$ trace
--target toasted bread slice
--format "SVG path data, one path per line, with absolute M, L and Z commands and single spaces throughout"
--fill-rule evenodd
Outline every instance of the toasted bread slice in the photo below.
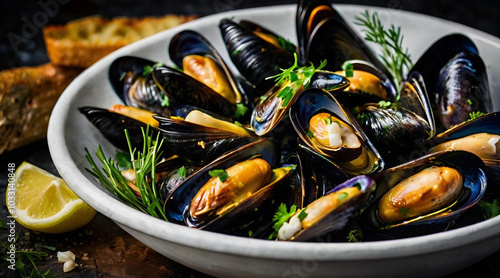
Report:
M 71 67 L 61 67 L 49 64 L 33 67 L 24 67 L 0 71 L 0 154 L 4 152 L 27 144 L 46 137 L 47 128 L 50 114 L 59 96 L 67 86 L 83 69 Z
M 44 37 L 49 58 L 53 64 L 67 66 L 88 67 L 106 55 L 117 49 L 130 43 L 145 37 L 197 18 L 195 16 L 167 15 L 162 17 L 129 18 L 121 17 L 111 19 L 107 19 L 97 16 L 88 17 L 73 21 L 63 26 L 48 26 L 43 29 Z

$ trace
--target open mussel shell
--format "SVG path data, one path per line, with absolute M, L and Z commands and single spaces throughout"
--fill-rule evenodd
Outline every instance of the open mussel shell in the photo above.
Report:
M 471 52 L 460 52 L 449 60 L 447 64 L 442 67 L 436 85 L 436 104 L 438 113 L 442 126 L 446 129 L 463 122 L 469 119 L 469 114 L 473 112 L 480 112 L 485 113 L 492 112 L 493 107 L 489 89 L 489 84 L 485 66 L 480 56 Z
M 204 125 L 201 123 L 193 123 L 180 118 L 187 117 L 182 113 L 189 113 L 189 110 L 198 109 L 191 107 L 183 107 L 187 109 L 176 109 L 176 117 L 169 118 L 157 116 L 153 116 L 159 123 L 159 128 L 167 145 L 178 155 L 187 161 L 199 165 L 205 165 L 223 154 L 250 142 L 257 140 L 251 133 L 244 135 L 223 129 Z M 201 110 L 201 112 L 216 118 L 217 115 Z
M 156 128 L 150 126 L 138 120 L 105 109 L 93 107 L 80 107 L 79 110 L 101 133 L 106 139 L 116 147 L 124 151 L 130 150 L 128 144 L 124 129 L 128 130 L 131 148 L 142 149 L 144 144 L 143 130 L 145 133 L 148 128 L 152 133 L 154 139 L 161 132 Z M 169 150 L 168 153 L 172 153 Z
M 308 210 L 315 210 L 322 209 L 329 210 L 322 213 L 323 216 L 306 228 L 304 228 L 288 240 L 295 241 L 305 241 L 344 229 L 352 218 L 358 214 L 365 205 L 375 187 L 375 183 L 372 178 L 364 175 L 359 175 L 340 184 L 334 188 L 322 197 L 305 207 L 305 212 L 308 213 Z M 338 206 L 329 207 L 324 203 L 317 205 L 322 202 L 322 198 L 329 198 L 332 197 L 343 201 L 345 201 Z M 335 194 L 340 192 L 341 190 L 350 187 L 357 187 L 361 193 L 355 194 L 339 193 L 343 195 Z M 308 221 L 307 216 L 301 221 Z
M 318 198 L 325 195 L 335 187 L 349 179 L 350 175 L 348 174 L 339 166 L 326 157 L 320 154 L 302 142 L 298 142 L 298 146 L 297 155 L 301 173 L 300 202 L 296 202 L 294 203 L 300 210 Z
M 230 118 L 234 117 L 236 106 L 232 104 L 222 96 L 204 84 L 189 76 L 175 69 L 163 66 L 152 69 L 152 75 L 155 82 L 164 94 L 174 103 L 173 106 L 186 104 L 195 106 L 218 114 L 225 117 Z
M 361 60 L 368 61 L 380 70 L 386 70 L 377 57 L 359 36 L 354 32 L 340 15 L 331 5 L 330 1 L 314 0 L 300 2 L 297 11 L 296 24 L 297 28 L 298 46 L 299 57 L 303 57 L 299 60 L 303 65 L 310 62 L 318 66 L 325 58 L 328 62 L 324 70 L 336 71 L 341 69 L 343 63 L 348 60 Z
M 388 169 L 384 172 L 378 173 L 373 176 L 377 186 L 373 204 L 363 212 L 361 220 L 367 229 L 379 233 L 387 234 L 397 238 L 442 231 L 448 229 L 453 220 L 457 218 L 481 199 L 485 192 L 487 187 L 487 181 L 484 164 L 479 157 L 471 153 L 463 151 L 446 151 L 427 155 L 410 162 Z M 463 185 L 455 202 L 445 208 L 417 217 L 397 223 L 388 224 L 383 222 L 379 215 L 378 208 L 378 204 L 382 196 L 401 181 L 432 166 L 444 166 L 452 168 L 456 170 L 461 174 L 463 181 Z M 428 205 L 436 205 L 440 198 L 433 199 Z
M 444 65 L 457 54 L 465 51 L 478 54 L 478 49 L 472 40 L 463 34 L 449 34 L 437 40 L 427 49 L 417 61 L 410 71 L 410 73 L 415 72 L 420 73 L 428 86 L 430 102 L 435 104 L 435 98 L 433 93 L 439 77 L 439 73 Z
M 202 222 L 197 222 L 189 217 L 189 207 L 192 200 L 198 192 L 211 178 L 208 171 L 218 169 L 226 169 L 240 162 L 258 157 L 268 162 L 272 169 L 276 166 L 279 159 L 279 152 L 276 141 L 264 138 L 257 141 L 253 142 L 226 154 L 215 160 L 192 175 L 176 188 L 167 199 L 165 205 L 165 213 L 170 222 L 186 222 L 187 225 L 209 230 L 227 230 L 233 228 L 234 224 L 240 221 L 248 221 L 251 219 L 245 219 L 246 215 L 255 211 L 264 201 L 269 200 L 275 192 L 277 183 L 272 186 L 267 186 L 262 188 L 250 196 L 250 199 L 246 198 L 226 213 L 211 219 L 206 220 Z
M 373 146 L 361 129 L 351 113 L 327 91 L 314 88 L 310 88 L 301 93 L 294 103 L 290 108 L 289 113 L 290 120 L 296 132 L 301 140 L 312 149 L 335 162 L 344 170 L 350 174 L 365 174 L 377 171 L 384 167 L 384 162 L 378 152 Z M 344 142 L 338 147 L 328 147 L 321 144 L 310 135 L 309 128 L 309 124 L 312 117 L 322 112 L 328 113 L 338 119 L 339 125 L 346 126 L 350 129 L 359 142 L 358 147 L 347 147 Z
M 294 62 L 293 52 L 276 45 L 262 38 L 249 29 L 229 19 L 224 19 L 220 21 L 219 27 L 230 57 L 233 63 L 241 74 L 244 77 L 251 83 L 264 92 L 270 89 L 274 84 L 274 80 L 265 78 L 281 73 L 281 68 L 288 68 L 292 66 Z
M 289 99 L 278 97 L 281 91 L 285 89 L 284 87 L 277 84 L 273 87 L 263 96 L 261 101 L 254 108 L 250 122 L 252 128 L 257 135 L 261 136 L 266 134 L 275 128 L 279 124 L 282 119 L 286 117 L 289 109 L 293 104 L 298 96 L 302 93 L 302 90 L 295 92 L 293 96 Z M 336 91 L 340 91 L 347 87 L 350 83 L 345 77 L 326 71 L 320 71 L 315 73 L 311 79 L 311 87 L 326 90 L 330 92 Z
M 222 93 L 229 96 L 225 97 L 233 103 L 233 104 L 245 102 L 245 96 L 242 92 L 243 90 L 238 83 L 222 58 L 216 49 L 207 39 L 197 32 L 190 30 L 185 30 L 175 35 L 172 39 L 169 46 L 169 53 L 170 57 L 177 67 L 185 71 L 184 65 L 190 61 L 198 64 L 193 67 L 199 67 L 208 62 L 199 62 L 198 59 L 184 60 L 194 56 L 200 56 L 209 59 L 213 62 L 215 67 L 210 71 L 215 75 L 214 78 L 217 78 L 219 84 L 227 84 L 227 88 L 222 88 L 223 91 L 228 93 Z M 215 80 L 212 84 L 216 84 Z M 205 75 L 208 74 L 204 72 Z
M 155 66 L 155 62 L 150 60 L 132 56 L 122 56 L 113 61 L 109 68 L 108 74 L 110 82 L 115 92 L 126 105 L 145 109 L 160 115 L 169 115 L 169 110 L 167 106 L 162 105 L 162 92 L 156 85 L 150 73 L 147 73 L 146 68 Z
M 491 184 L 500 189 L 500 112 L 495 112 L 482 115 L 471 120 L 466 121 L 447 130 L 437 135 L 433 140 L 436 145 L 429 151 L 433 152 L 447 150 L 462 150 L 471 152 L 479 156 L 485 164 L 489 179 Z

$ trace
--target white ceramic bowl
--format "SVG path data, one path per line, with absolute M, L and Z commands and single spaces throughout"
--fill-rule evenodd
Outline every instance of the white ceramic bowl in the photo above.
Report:
M 296 41 L 295 30 L 295 5 L 273 7 L 234 11 L 202 18 L 145 39 L 117 51 L 103 59 L 85 71 L 71 83 L 56 104 L 50 120 L 48 134 L 50 153 L 59 172 L 78 196 L 101 213 L 110 218 L 137 239 L 158 252 L 182 264 L 208 274 L 223 277 L 348 277 L 363 276 L 378 277 L 401 276 L 439 276 L 458 270 L 474 263 L 500 249 L 500 216 L 462 228 L 437 234 L 398 240 L 362 243 L 309 243 L 279 242 L 236 237 L 198 230 L 170 223 L 144 214 L 124 204 L 102 189 L 98 182 L 84 170 L 89 166 L 84 156 L 84 147 L 94 153 L 99 143 L 109 157 L 114 155 L 114 149 L 86 119 L 76 109 L 81 106 L 95 106 L 105 108 L 119 102 L 107 79 L 108 67 L 113 60 L 123 55 L 134 55 L 171 64 L 167 56 L 167 46 L 172 36 L 181 30 L 188 29 L 196 30 L 210 39 L 231 65 L 218 28 L 219 19 L 231 17 L 255 21 L 281 34 L 292 41 Z M 401 26 L 404 34 L 404 43 L 408 46 L 414 61 L 434 41 L 445 34 L 459 32 L 466 34 L 476 43 L 487 67 L 492 92 L 500 92 L 500 39 L 465 26 L 426 16 L 402 11 L 376 8 L 368 8 L 378 12 L 383 22 Z M 353 22 L 355 16 L 368 7 L 339 5 L 335 6 L 348 22 Z M 494 95 L 494 106 L 497 111 L 500 106 L 500 96 Z M 352 26 L 359 32 L 358 26 Z

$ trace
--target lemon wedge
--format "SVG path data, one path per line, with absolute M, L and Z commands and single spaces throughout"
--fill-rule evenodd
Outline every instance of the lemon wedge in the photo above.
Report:
M 8 183 L 6 195 L 6 203 L 9 211 L 15 220 L 23 226 L 32 230 L 48 233 L 61 233 L 70 231 L 81 227 L 90 222 L 97 212 L 80 199 L 68 186 L 63 180 L 38 167 L 27 162 L 23 162 L 16 170 L 14 174 L 14 183 Z

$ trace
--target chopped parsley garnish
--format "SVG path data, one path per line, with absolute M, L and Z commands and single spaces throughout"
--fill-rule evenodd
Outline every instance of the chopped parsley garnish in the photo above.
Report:
M 356 187 L 360 190 L 362 190 L 362 186 L 361 183 L 357 182 L 352 186 L 355 187 Z
M 469 113 L 469 118 L 470 116 L 469 120 L 472 120 L 481 116 L 485 115 L 485 113 L 478 111 L 474 112 Z
M 165 63 L 159 62 L 156 63 L 151 66 L 148 65 L 144 66 L 143 75 L 144 76 L 146 76 L 150 74 L 154 68 L 160 67 L 165 65 L 163 64 Z
M 329 118 L 325 118 L 324 120 L 326 125 L 328 125 L 332 124 L 332 122 L 331 118 L 327 117 Z
M 187 170 L 185 166 L 182 166 L 182 167 L 178 169 L 177 174 L 182 177 L 184 178 L 185 176 L 186 178 Z
M 216 170 L 211 170 L 209 171 L 209 175 L 212 177 L 218 177 L 221 182 L 223 182 L 229 177 L 227 172 L 225 170 L 221 169 L 214 169 Z
M 385 101 L 383 100 L 379 102 L 378 101 L 379 107 L 384 108 L 390 108 L 392 106 L 392 102 L 388 101 Z
M 343 192 L 339 194 L 337 198 L 339 201 L 343 201 L 348 197 L 348 193 L 344 192 Z
M 348 77 L 353 77 L 353 65 L 350 63 L 346 61 L 342 66 L 342 68 L 345 72 L 345 77 L 350 78 Z
M 161 102 L 161 106 L 164 107 L 169 107 L 170 105 L 170 100 L 168 96 L 167 97 L 163 91 L 162 91 L 160 96 Z
M 282 203 L 281 203 L 276 212 L 272 220 L 276 223 L 273 225 L 274 231 L 269 237 L 269 239 L 275 239 L 279 230 L 285 222 L 286 222 L 295 214 L 296 210 L 296 206 L 294 205 L 291 206 L 290 211 L 287 210 L 287 208 L 286 204 Z
M 245 115 L 248 110 L 248 108 L 242 103 L 238 103 L 237 105 L 236 103 L 235 118 L 239 118 L 241 116 Z
M 484 214 L 484 218 L 487 219 L 497 216 L 500 214 L 500 202 L 498 199 L 494 199 L 493 202 L 494 203 L 490 203 L 485 201 L 479 201 L 478 203 Z
M 307 134 L 311 139 L 314 138 L 313 132 L 311 130 L 307 130 Z
M 357 121 L 361 123 L 363 123 L 367 122 L 369 118 L 367 114 L 362 112 L 356 115 L 356 117 Z
M 322 61 L 320 65 L 316 68 L 311 62 L 311 66 L 298 67 L 297 56 L 298 55 L 294 54 L 294 65 L 287 69 L 286 70 L 282 69 L 283 72 L 273 76 L 267 77 L 266 80 L 274 78 L 278 86 L 284 86 L 278 94 L 278 98 L 280 98 L 283 100 L 282 107 L 286 107 L 295 94 L 300 90 L 304 90 L 309 86 L 311 79 L 315 72 L 320 70 L 326 66 L 326 60 Z
M 408 49 L 409 48 L 404 49 L 402 45 L 403 37 L 404 37 L 401 33 L 401 27 L 395 27 L 392 23 L 390 29 L 386 30 L 382 24 L 377 12 L 374 12 L 371 16 L 367 9 L 361 16 L 356 16 L 355 24 L 366 27 L 362 30 L 365 32 L 365 40 L 376 43 L 381 47 L 382 51 L 380 57 L 393 78 L 394 84 L 398 93 L 397 99 L 399 100 L 399 93 L 401 90 L 401 82 L 404 78 L 404 73 L 413 66 Z
M 120 77 L 119 80 L 120 81 L 122 81 L 125 77 L 127 73 L 125 72 L 123 72 Z
M 302 209 L 298 216 L 298 217 L 301 223 L 305 218 L 306 218 L 308 214 L 305 212 L 305 208 L 303 209 Z
M 348 241 L 349 242 L 359 242 L 363 239 L 363 235 L 361 230 L 358 230 L 354 229 L 356 230 L 351 230 L 346 237 L 346 238 Z
M 251 238 L 253 238 L 254 234 L 253 236 L 253 231 L 251 230 L 248 231 L 248 236 Z
M 406 215 L 410 212 L 410 209 L 408 208 L 403 207 L 399 209 L 399 213 Z
M 236 121 L 233 123 L 237 126 L 242 127 L 242 124 L 237 121 Z
M 133 166 L 131 160 L 130 154 L 129 153 L 125 153 L 117 150 L 115 154 L 115 160 L 117 164 L 118 167 L 120 167 L 120 169 L 131 169 Z
M 473 104 L 472 100 L 468 99 L 467 98 L 467 102 L 469 105 L 473 105 Z

